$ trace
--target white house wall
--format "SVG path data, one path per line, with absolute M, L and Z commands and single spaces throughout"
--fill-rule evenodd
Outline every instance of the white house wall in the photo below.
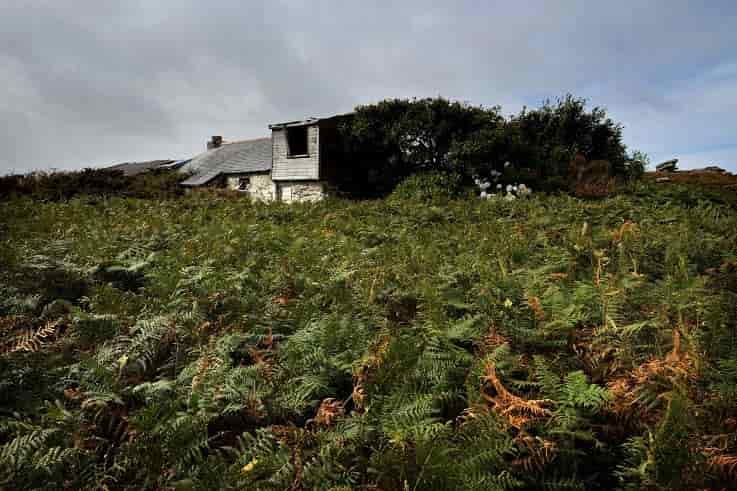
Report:
M 326 195 L 324 183 L 315 181 L 276 181 L 278 199 L 283 202 L 287 203 L 302 202 L 313 202 L 323 200 Z
M 249 188 L 247 192 L 252 199 L 263 201 L 271 201 L 275 199 L 275 187 L 270 175 L 265 173 L 260 174 L 249 174 L 233 175 L 227 176 L 226 181 L 227 188 L 233 190 L 238 190 L 239 186 L 239 181 L 241 177 L 249 177 L 250 181 Z

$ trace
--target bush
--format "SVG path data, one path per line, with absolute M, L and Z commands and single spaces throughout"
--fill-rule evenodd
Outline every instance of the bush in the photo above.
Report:
M 431 171 L 454 171 L 465 173 L 465 169 L 458 165 L 451 152 L 456 141 L 465 139 L 485 128 L 495 126 L 503 121 L 498 109 L 478 107 L 441 98 L 427 99 L 389 99 L 374 104 L 357 107 L 353 118 L 344 122 L 340 127 L 341 139 L 344 144 L 343 151 L 351 165 L 349 174 L 339 187 L 345 192 L 362 197 L 376 197 L 388 194 L 403 179 L 418 172 Z
M 343 190 L 351 194 L 380 196 L 389 192 L 407 176 L 423 171 L 454 171 L 466 177 L 486 179 L 494 172 L 517 175 L 516 180 L 527 182 L 532 188 L 551 190 L 569 188 L 569 164 L 578 153 L 587 161 L 606 161 L 610 163 L 611 175 L 620 181 L 640 178 L 648 158 L 638 151 L 630 157 L 622 140 L 622 125 L 612 120 L 601 107 L 587 108 L 587 101 L 569 94 L 552 102 L 546 100 L 540 108 L 530 110 L 525 108 L 518 114 L 506 119 L 501 115 L 499 107 L 483 108 L 439 98 L 406 100 L 394 99 L 356 108 L 354 117 L 341 124 L 344 156 L 351 162 L 350 181 L 343 182 Z
M 511 133 L 516 134 L 522 143 L 515 148 L 519 153 L 513 157 L 512 164 L 533 168 L 540 177 L 567 175 L 569 164 L 577 153 L 582 154 L 587 161 L 605 160 L 611 163 L 613 175 L 624 176 L 628 159 L 625 146 L 622 141 L 622 125 L 608 117 L 604 108 L 594 107 L 588 111 L 586 107 L 587 101 L 569 94 L 552 102 L 548 100 L 538 109 L 530 110 L 524 108 L 517 116 L 513 116 L 508 123 Z
M 435 171 L 437 172 L 424 172 L 415 174 L 407 178 L 397 186 L 389 197 L 389 201 L 395 203 L 409 200 L 431 204 L 446 202 L 449 200 L 458 198 L 462 196 L 467 188 L 464 185 L 463 177 L 459 173 Z
M 650 159 L 646 154 L 640 151 L 635 151 L 625 164 L 625 176 L 628 182 L 638 180 L 644 175 L 645 170 L 650 164 Z
M 39 172 L 22 175 L 13 175 L 0 177 L 0 199 L 15 195 L 26 195 L 38 200 L 57 201 L 67 200 L 80 194 L 97 196 L 112 195 L 140 198 L 162 198 L 180 196 L 184 191 L 178 184 L 187 176 L 183 174 L 164 170 L 147 172 L 132 176 L 126 176 L 121 170 L 88 168 L 77 172 Z

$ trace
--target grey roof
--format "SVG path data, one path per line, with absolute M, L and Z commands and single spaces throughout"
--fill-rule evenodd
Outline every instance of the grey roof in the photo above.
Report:
M 312 125 L 324 121 L 329 121 L 335 119 L 342 119 L 354 117 L 354 113 L 350 113 L 340 114 L 328 117 L 311 117 L 306 119 L 287 122 L 270 124 L 268 129 L 279 129 L 288 127 L 301 126 Z
M 221 147 L 209 150 L 193 158 L 180 169 L 185 172 L 191 172 L 195 174 L 181 183 L 186 186 L 198 186 L 206 184 L 217 176 L 224 174 L 267 172 L 271 170 L 272 164 L 272 146 L 270 137 L 223 144 Z
M 152 160 L 154 161 L 120 163 L 109 167 L 106 169 L 113 170 L 121 170 L 125 175 L 130 176 L 134 175 L 171 164 L 174 160 Z

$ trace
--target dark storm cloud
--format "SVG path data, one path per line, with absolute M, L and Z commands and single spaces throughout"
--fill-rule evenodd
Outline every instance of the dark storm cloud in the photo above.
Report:
M 348 111 L 357 104 L 388 97 L 443 96 L 486 105 L 502 104 L 507 113 L 569 91 L 589 97 L 625 123 L 628 143 L 663 158 L 675 154 L 698 164 L 717 158 L 724 165 L 737 164 L 737 149 L 729 146 L 737 128 L 733 115 L 737 98 L 737 63 L 731 46 L 737 45 L 737 9 L 732 2 L 625 2 L 517 2 L 340 2 L 168 2 L 32 1 L 0 7 L 0 79 L 6 82 L 0 97 L 0 172 L 54 167 L 69 168 L 128 160 L 185 157 L 201 151 L 208 134 L 239 138 L 265 135 L 270 122 Z

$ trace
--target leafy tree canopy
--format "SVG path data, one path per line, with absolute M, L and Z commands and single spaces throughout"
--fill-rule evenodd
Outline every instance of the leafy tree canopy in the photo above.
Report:
M 501 171 L 507 163 L 520 178 L 539 185 L 545 180 L 560 183 L 567 173 L 569 164 L 575 155 L 580 153 L 588 160 L 606 160 L 610 162 L 613 174 L 620 177 L 637 177 L 642 171 L 645 156 L 638 152 L 631 157 L 622 141 L 622 125 L 608 117 L 603 107 L 587 108 L 587 101 L 569 94 L 552 102 L 547 100 L 537 109 L 523 108 L 519 114 L 504 117 L 499 106 L 489 107 L 475 106 L 442 98 L 406 99 L 390 99 L 356 108 L 354 118 L 344 124 L 342 128 L 347 151 L 351 156 L 353 181 L 345 183 L 346 190 L 356 192 L 368 179 L 370 189 L 377 194 L 384 194 L 409 175 L 424 171 L 455 171 L 467 178 L 488 176 L 492 170 Z

